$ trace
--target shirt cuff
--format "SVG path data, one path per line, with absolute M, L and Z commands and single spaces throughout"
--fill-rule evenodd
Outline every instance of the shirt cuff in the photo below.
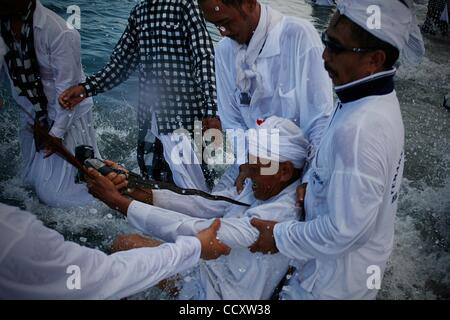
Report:
M 87 97 L 91 97 L 96 95 L 96 91 L 95 87 L 96 87 L 94 83 L 88 78 L 87 78 L 85 82 L 78 84 L 84 87 Z
M 53 126 L 50 131 L 49 134 L 53 136 L 58 138 L 63 139 L 66 133 L 66 130 L 64 129 L 58 128 Z
M 164 208 L 168 208 L 169 206 L 170 201 L 171 203 L 170 191 L 164 190 L 152 190 L 153 205 L 157 207 Z
M 284 245 L 285 241 L 283 239 L 288 232 L 288 230 L 292 224 L 297 223 L 297 221 L 285 221 L 287 222 L 278 223 L 274 226 L 273 233 L 274 238 L 276 246 L 279 252 L 286 256 L 287 257 L 292 259 L 296 257 L 294 257 L 289 254 L 290 250 L 286 250 L 285 246 Z
M 191 267 L 195 266 L 199 261 L 201 257 L 201 252 L 202 248 L 200 240 L 197 237 L 193 236 L 178 236 L 176 240 L 176 244 L 183 244 L 183 247 L 185 247 L 188 253 L 190 248 L 194 251 L 189 254 L 190 258 L 188 262 L 189 266 L 186 267 Z
M 217 115 L 217 106 L 212 103 L 207 104 L 206 117 L 216 117 Z
M 127 213 L 128 222 L 134 227 L 141 230 L 145 229 L 146 219 L 146 211 L 150 209 L 150 205 L 134 200 L 130 203 L 130 204 L 128 208 Z

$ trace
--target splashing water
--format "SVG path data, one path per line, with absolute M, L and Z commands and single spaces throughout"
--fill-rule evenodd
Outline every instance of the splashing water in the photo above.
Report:
M 444 96 L 450 92 L 450 38 L 426 38 L 427 53 L 424 62 L 417 68 L 402 66 L 397 75 L 397 91 L 401 104 L 406 131 L 406 165 L 396 224 L 396 234 L 394 247 L 378 298 L 383 299 L 450 299 L 450 196 L 450 113 L 441 107 Z M 50 208 L 40 203 L 33 191 L 22 186 L 19 172 L 20 168 L 19 144 L 17 137 L 18 112 L 2 82 L 0 95 L 4 100 L 4 106 L 0 111 L 2 120 L 0 124 L 0 202 L 20 206 L 34 213 L 48 226 L 63 234 L 67 240 L 108 252 L 115 236 L 122 233 L 136 233 L 118 213 L 101 203 L 96 202 L 89 206 L 67 209 Z M 94 117 L 100 151 L 104 158 L 112 159 L 137 172 L 135 145 L 137 138 L 137 130 L 135 106 L 137 106 L 137 78 L 133 75 L 126 83 L 95 99 Z M 83 20 L 81 31 L 83 62 L 87 74 L 94 73 L 106 63 L 113 48 L 125 27 L 129 12 L 138 1 L 77 0 Z M 286 14 L 294 14 L 311 21 L 320 30 L 325 30 L 331 9 L 313 7 L 303 1 L 291 0 L 264 1 Z M 66 7 L 73 4 L 73 0 L 45 0 L 43 4 L 67 19 Z M 132 297 L 134 299 L 167 299 L 167 295 L 155 287 Z M 426 10 L 426 2 L 421 0 L 418 9 L 418 22 L 424 21 Z M 217 30 L 213 26 L 210 30 L 215 41 L 220 38 Z M 113 1 L 115 10 L 110 10 Z

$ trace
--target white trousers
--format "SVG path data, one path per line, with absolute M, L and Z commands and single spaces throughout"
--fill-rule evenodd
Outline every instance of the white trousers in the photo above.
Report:
M 58 155 L 54 154 L 48 158 L 44 160 L 44 151 L 36 152 L 33 135 L 30 130 L 26 120 L 26 116 L 22 114 L 21 128 L 19 133 L 22 161 L 22 175 L 25 184 L 31 186 L 36 192 L 39 199 L 44 203 L 50 206 L 57 207 L 84 206 L 94 200 L 89 193 L 85 184 L 75 184 L 75 177 L 77 170 Z M 93 146 L 97 157 L 99 156 L 93 124 L 92 112 L 88 111 L 73 122 L 66 135 L 65 134 L 64 145 L 70 152 L 74 153 L 76 146 L 83 144 Z
M 174 181 L 177 186 L 183 188 L 198 189 L 207 192 L 208 190 L 203 172 L 201 168 L 201 162 L 196 155 L 194 151 L 191 139 L 183 135 L 175 137 L 171 135 L 160 135 L 159 137 L 164 149 L 164 157 L 171 169 Z

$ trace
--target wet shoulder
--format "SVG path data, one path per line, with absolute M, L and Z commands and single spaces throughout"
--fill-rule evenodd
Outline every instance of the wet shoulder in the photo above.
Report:
M 53 11 L 43 6 L 42 10 L 42 14 L 46 16 L 45 24 L 44 28 L 50 31 L 56 32 L 58 34 L 65 31 L 70 31 L 75 30 L 75 32 L 78 32 L 74 29 L 70 28 L 67 22 L 63 18 Z
M 238 44 L 233 40 L 227 37 L 223 37 L 216 45 L 215 47 L 215 51 L 216 57 L 223 59 L 227 57 L 235 56 L 234 55 L 238 49 Z
M 353 103 L 344 106 L 342 119 L 336 127 L 334 131 L 334 146 L 356 145 L 360 148 L 369 148 L 374 145 L 381 148 L 401 140 L 404 130 L 398 101 L 395 92 L 382 96 L 374 96 L 365 98 Z
M 322 47 L 322 45 L 319 34 L 317 30 L 310 21 L 301 18 L 289 16 L 284 16 L 282 23 L 282 31 L 280 41 L 286 43 L 301 43 L 302 47 L 306 49 L 314 47 Z
M 42 10 L 42 14 L 45 15 L 45 24 L 41 32 L 36 33 L 37 36 L 42 43 L 51 47 L 62 41 L 65 41 L 70 39 L 78 43 L 81 41 L 80 35 L 78 31 L 74 27 L 70 27 L 67 21 L 53 11 L 43 6 Z

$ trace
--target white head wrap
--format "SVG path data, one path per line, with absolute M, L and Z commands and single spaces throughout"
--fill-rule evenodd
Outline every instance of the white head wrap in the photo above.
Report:
M 414 64 L 419 64 L 425 54 L 425 50 L 422 36 L 416 20 L 415 14 L 414 5 L 412 0 L 403 0 L 407 5 L 400 0 L 338 0 L 337 4 L 337 8 L 340 13 L 376 37 L 392 45 L 399 50 L 403 59 L 408 62 Z M 372 19 L 376 19 L 377 13 L 377 8 L 380 8 L 379 12 L 380 24 L 374 24 Z
M 308 156 L 309 143 L 306 139 L 303 132 L 295 123 L 288 119 L 272 116 L 264 121 L 257 129 L 252 132 L 249 129 L 249 153 L 260 158 L 282 163 L 288 161 L 292 162 L 295 168 L 302 168 Z
M 8 49 L 2 37 L 0 35 L 0 70 L 1 70 L 4 60 L 4 56 L 5 56 L 8 50 Z

